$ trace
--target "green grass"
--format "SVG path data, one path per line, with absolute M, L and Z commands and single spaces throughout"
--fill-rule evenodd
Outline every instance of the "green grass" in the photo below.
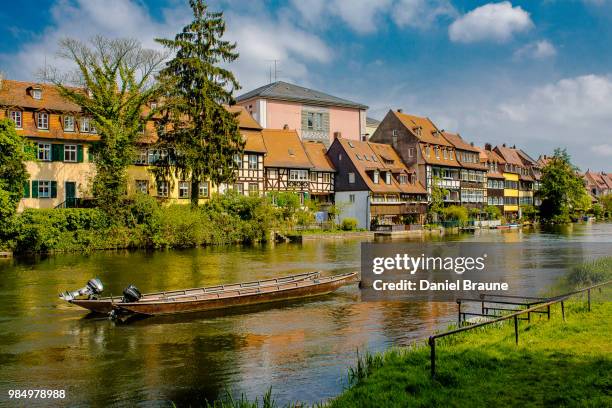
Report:
M 515 345 L 513 323 L 479 329 L 437 340 L 437 374 L 435 380 L 430 379 L 429 348 L 422 343 L 409 348 L 393 349 L 378 355 L 361 357 L 356 367 L 349 371 L 349 388 L 337 398 L 329 402 L 329 407 L 475 407 L 536 406 L 599 407 L 612 406 L 612 303 L 601 299 L 609 299 L 612 290 L 606 289 L 602 294 L 594 293 L 591 313 L 587 311 L 584 299 L 577 298 L 566 305 L 566 323 L 562 319 L 559 305 L 554 305 L 550 322 L 544 316 L 533 318 L 531 323 L 519 322 L 519 346 Z

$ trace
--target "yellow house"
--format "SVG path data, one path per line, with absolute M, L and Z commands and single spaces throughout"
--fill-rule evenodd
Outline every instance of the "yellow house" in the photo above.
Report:
M 100 139 L 89 117 L 82 115 L 80 107 L 67 101 L 61 97 L 53 85 L 0 79 L 0 119 L 9 118 L 14 122 L 17 133 L 26 137 L 32 144 L 38 160 L 25 163 L 30 179 L 25 183 L 23 197 L 18 207 L 18 211 L 22 211 L 26 208 L 48 208 L 74 206 L 78 198 L 89 198 L 90 182 L 96 170 L 91 158 L 91 145 Z
M 523 166 L 522 162 L 516 151 L 516 149 L 508 147 L 504 144 L 501 146 L 496 146 L 494 150 L 500 155 L 505 162 L 503 169 L 504 183 L 504 215 L 508 218 L 516 218 L 519 214 L 519 174 L 522 172 Z

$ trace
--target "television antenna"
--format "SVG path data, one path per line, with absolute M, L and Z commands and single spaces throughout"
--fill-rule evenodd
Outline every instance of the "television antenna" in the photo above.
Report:
M 276 82 L 278 78 L 278 74 L 281 72 L 278 68 L 280 61 L 279 59 L 271 59 L 265 61 L 270 62 L 269 71 L 269 83 Z

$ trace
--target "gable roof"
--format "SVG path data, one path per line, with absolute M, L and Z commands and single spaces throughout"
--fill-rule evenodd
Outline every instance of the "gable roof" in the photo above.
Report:
M 308 141 L 302 143 L 307 155 L 311 162 L 313 166 L 312 170 L 330 172 L 335 172 L 335 169 L 329 158 L 326 153 L 327 150 L 325 146 L 322 142 Z
M 487 162 L 494 162 L 498 164 L 498 166 L 506 164 L 505 162 L 495 151 L 486 149 L 487 148 L 476 147 L 480 152 L 480 160 L 488 169 Z M 504 178 L 503 174 L 499 171 L 493 173 L 489 168 L 487 172 L 487 177 L 492 178 L 497 178 L 502 179 Z
M 312 164 L 296 131 L 283 129 L 263 129 L 261 132 L 267 153 L 264 159 L 264 167 L 277 167 L 303 169 L 309 169 L 314 168 Z
M 373 126 L 378 126 L 381 122 L 381 121 L 374 118 L 368 117 L 366 117 L 366 126 L 375 127 Z
M 413 184 L 400 184 L 393 176 L 391 179 L 391 184 L 386 184 L 382 175 L 380 175 L 381 182 L 375 184 L 367 172 L 377 170 L 381 172 L 389 171 L 396 174 L 401 173 L 409 174 L 413 172 L 408 169 L 403 163 L 396 151 L 389 145 L 377 143 L 351 140 L 339 138 L 334 141 L 334 143 L 339 143 L 346 154 L 358 172 L 361 178 L 371 191 L 377 193 L 402 193 L 425 194 L 426 192 L 422 184 L 418 180 Z
M 496 146 L 495 149 L 496 151 L 505 161 L 507 163 L 523 167 L 523 163 L 516 150 L 517 149 L 507 147 L 503 145 L 501 146 Z
M 309 104 L 325 106 L 337 106 L 361 109 L 368 109 L 366 105 L 330 95 L 322 92 L 281 81 L 277 81 L 255 89 L 237 97 L 235 101 L 244 101 L 256 97 L 278 100 L 308 103 Z
M 516 149 L 517 153 L 519 156 L 527 165 L 532 166 L 537 166 L 538 164 L 536 160 L 535 160 L 524 151 L 523 150 L 519 148 L 520 149 Z
M 243 106 L 237 105 L 230 106 L 224 106 L 227 110 L 233 113 L 238 113 L 237 120 L 238 118 L 239 126 L 242 129 L 250 129 L 261 130 L 262 128 L 256 120 L 252 116 Z
M 452 144 L 447 141 L 442 134 L 442 133 L 430 119 L 426 117 L 422 117 L 411 115 L 396 111 L 391 111 L 408 130 L 413 134 L 422 142 L 452 147 Z M 420 127 L 421 129 L 420 136 L 415 129 Z
M 458 134 L 447 132 L 442 132 L 447 141 L 449 141 L 455 148 L 459 149 L 473 152 L 480 153 L 480 150 L 475 146 L 468 143 Z
M 0 106 L 15 107 L 37 110 L 45 109 L 53 111 L 80 112 L 81 110 L 80 106 L 69 101 L 61 96 L 57 87 L 54 85 L 43 83 L 17 81 L 5 79 L 1 81 L 0 92 Z M 42 99 L 35 99 L 29 94 L 28 90 L 34 87 L 40 87 L 42 91 Z

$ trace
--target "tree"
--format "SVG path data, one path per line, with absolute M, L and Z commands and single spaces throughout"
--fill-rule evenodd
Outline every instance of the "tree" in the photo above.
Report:
M 440 179 L 438 177 L 434 177 L 432 182 L 430 198 L 430 203 L 427 211 L 428 217 L 430 222 L 436 221 L 439 214 L 441 214 L 444 208 L 444 198 L 450 193 L 445 189 L 439 186 Z
M 5 239 L 10 234 L 12 221 L 17 209 L 18 204 L 24 193 L 24 184 L 30 179 L 24 162 L 28 160 L 34 160 L 34 154 L 32 149 L 27 149 L 28 143 L 25 138 L 17 134 L 15 130 L 15 125 L 10 119 L 0 120 L 0 238 Z
M 599 198 L 599 202 L 600 204 L 603 208 L 603 216 L 607 218 L 612 217 L 612 194 L 607 194 L 609 195 L 603 195 L 605 196 Z
M 445 208 L 444 208 L 442 212 L 444 216 L 445 221 L 456 221 L 460 225 L 464 225 L 468 220 L 468 211 L 465 207 L 456 205 L 451 205 Z
M 244 141 L 239 131 L 236 115 L 224 107 L 234 102 L 232 94 L 234 89 L 239 89 L 239 84 L 231 71 L 221 68 L 220 64 L 234 61 L 239 55 L 235 52 L 236 44 L 222 40 L 226 28 L 222 12 L 209 12 L 204 0 L 189 0 L 195 18 L 173 39 L 157 39 L 157 41 L 175 53 L 175 57 L 167 63 L 160 76 L 166 91 L 164 115 L 158 126 L 159 145 L 168 149 L 168 155 L 164 163 L 160 163 L 156 177 L 168 178 L 172 173 L 184 180 L 191 180 L 191 206 L 198 206 L 198 186 L 206 179 L 218 184 L 233 182 L 238 165 L 234 158 L 243 154 Z
M 144 124 L 155 112 L 143 116 L 143 108 L 151 101 L 158 97 L 159 87 L 153 79 L 165 59 L 165 55 L 157 51 L 143 48 L 138 41 L 130 39 L 108 39 L 97 35 L 88 44 L 74 39 L 64 39 L 60 41 L 60 56 L 74 63 L 77 69 L 74 75 L 58 74 L 56 70 L 44 73 L 45 77 L 57 86 L 61 95 L 81 107 L 82 114 L 90 116 L 101 140 L 95 146 L 96 175 L 93 181 L 92 190 L 99 206 L 111 214 L 117 214 L 127 190 L 126 168 L 133 162 L 135 154 L 135 143 L 140 136 Z M 67 84 L 77 85 L 72 87 Z
M 484 210 L 487 215 L 488 220 L 497 220 L 501 218 L 502 217 L 502 213 L 499 207 L 498 207 L 494 205 L 488 205 Z
M 523 218 L 529 221 L 535 221 L 538 213 L 537 208 L 532 205 L 526 204 L 520 206 L 522 219 Z
M 540 192 L 542 199 L 542 204 L 540 210 L 541 218 L 545 221 L 553 223 L 566 223 L 571 221 L 570 217 L 572 210 L 581 208 L 585 202 L 584 198 L 587 194 L 582 180 L 578 173 L 578 170 L 572 163 L 569 155 L 565 149 L 555 149 L 554 154 L 542 170 L 541 187 Z

